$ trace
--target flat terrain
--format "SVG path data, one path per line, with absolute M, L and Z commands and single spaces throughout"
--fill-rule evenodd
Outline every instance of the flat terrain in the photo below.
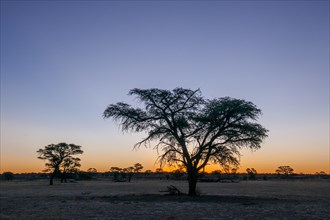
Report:
M 202 196 L 195 198 L 184 196 L 166 196 L 158 191 L 165 190 L 168 185 L 174 185 L 184 192 L 187 192 L 187 182 L 183 181 L 151 180 L 134 180 L 130 183 L 124 182 L 120 183 L 107 180 L 91 181 L 81 181 L 73 183 L 60 183 L 56 181 L 53 186 L 49 186 L 47 180 L 0 182 L 0 219 L 179 219 L 284 219 L 330 219 L 330 180 L 272 181 L 242 181 L 238 183 L 198 183 L 198 189 Z

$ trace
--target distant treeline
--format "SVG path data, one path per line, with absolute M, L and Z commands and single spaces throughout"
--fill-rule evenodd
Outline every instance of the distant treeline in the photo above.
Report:
M 198 180 L 201 182 L 237 182 L 241 181 L 272 180 L 280 180 L 284 179 L 297 180 L 320 179 L 330 179 L 330 175 L 324 173 L 308 174 L 289 174 L 291 175 L 268 173 L 261 173 L 252 175 L 248 173 L 221 173 L 216 171 L 211 173 L 200 173 Z M 65 181 L 64 181 L 62 176 L 56 176 L 55 180 L 56 179 L 62 180 L 61 182 L 67 182 L 66 180 L 74 181 L 85 180 L 105 180 L 121 182 L 129 182 L 128 177 L 124 173 L 119 177 L 117 172 L 94 172 L 80 171 L 65 177 Z M 171 172 L 153 172 L 149 170 L 145 172 L 135 173 L 132 181 L 139 180 L 187 180 L 188 177 L 186 172 L 179 172 L 175 171 Z M 50 174 L 46 173 L 19 173 L 5 172 L 0 175 L 0 179 L 4 181 L 21 180 L 34 180 L 49 179 Z

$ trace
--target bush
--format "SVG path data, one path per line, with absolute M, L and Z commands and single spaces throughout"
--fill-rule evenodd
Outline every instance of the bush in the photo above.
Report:
M 184 172 L 182 170 L 178 169 L 176 170 L 175 170 L 171 173 L 174 178 L 174 179 L 179 180 L 184 174 Z
M 13 173 L 8 171 L 9 172 L 4 172 L 2 175 L 4 179 L 8 181 L 12 181 L 14 178 L 14 174 Z
M 87 172 L 79 172 L 78 175 L 78 179 L 81 180 L 89 180 L 93 179 L 93 177 L 91 173 Z

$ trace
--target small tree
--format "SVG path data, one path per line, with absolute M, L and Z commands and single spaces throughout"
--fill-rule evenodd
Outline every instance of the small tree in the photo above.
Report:
M 136 163 L 135 165 L 134 163 L 134 171 L 135 173 L 139 173 L 143 168 L 143 167 L 140 163 Z
M 220 181 L 221 180 L 221 176 L 222 172 L 221 170 L 215 170 L 211 172 L 211 175 L 217 180 L 215 181 Z
M 288 175 L 293 174 L 294 169 L 289 166 L 279 166 L 278 169 L 277 168 L 275 172 L 280 175 L 283 174 L 281 175 L 290 176 Z
M 123 169 L 123 172 L 126 178 L 127 175 L 127 181 L 130 182 L 131 182 L 131 180 L 133 176 L 135 171 L 134 172 L 134 167 L 131 166 Z
M 171 173 L 174 178 L 178 180 L 179 179 L 184 175 L 184 171 L 183 170 L 178 168 L 178 169 L 173 170 Z
M 82 175 L 85 179 L 89 179 L 89 180 L 96 176 L 97 172 L 97 169 L 95 168 L 88 168 L 86 172 L 79 172 L 79 179 Z M 82 174 L 83 173 L 85 174 Z
M 319 178 L 326 178 L 327 176 L 327 174 L 323 171 L 319 171 L 321 172 L 317 172 L 315 173 L 318 177 Z
M 143 168 L 143 166 L 139 163 L 137 163 L 133 165 L 135 166 L 131 166 L 126 168 L 112 167 L 110 168 L 110 172 L 112 172 L 114 180 L 117 181 L 123 181 L 128 180 L 126 181 L 131 182 L 131 180 L 135 173 L 136 173 L 140 172 Z
M 6 173 L 5 171 L 2 175 L 4 179 L 8 181 L 12 181 L 14 178 L 14 174 L 12 172 L 8 171 Z
M 50 185 L 53 185 L 53 180 L 56 174 L 58 174 L 62 171 L 70 171 L 76 167 L 81 165 L 79 163 L 80 159 L 76 157 L 72 157 L 75 155 L 82 154 L 81 146 L 72 144 L 60 143 L 58 144 L 51 144 L 46 146 L 42 149 L 37 150 L 38 156 L 39 154 L 38 159 L 47 160 L 48 162 L 44 165 L 46 166 L 46 170 L 51 172 L 50 177 Z
M 116 167 L 111 167 L 110 170 L 111 174 L 112 173 L 114 181 L 119 181 L 120 179 L 121 173 L 123 170 L 122 168 Z
M 232 177 L 231 178 L 235 179 L 239 179 L 238 174 L 237 176 L 238 168 L 232 168 L 231 171 L 231 175 Z
M 78 166 L 79 167 L 81 166 L 80 161 L 81 161 L 80 158 L 78 158 L 68 157 L 64 159 L 62 164 L 60 168 L 60 172 L 61 182 L 66 182 L 68 177 L 73 174 L 76 174 L 79 170 Z
M 164 172 L 162 168 L 156 168 L 155 171 L 157 173 L 163 173 Z
M 196 186 L 199 174 L 209 162 L 219 164 L 228 167 L 228 164 L 238 165 L 239 150 L 245 147 L 249 148 L 253 150 L 259 149 L 263 139 L 267 137 L 267 130 L 259 124 L 255 122 L 262 111 L 253 104 L 254 103 L 243 100 L 226 97 L 209 100 L 202 97 L 200 90 L 194 90 L 178 88 L 171 91 L 158 89 L 134 89 L 129 92 L 130 95 L 136 95 L 139 100 L 144 106 L 141 108 L 135 108 L 125 103 L 121 102 L 109 105 L 104 112 L 103 116 L 106 118 L 113 118 L 121 122 L 122 131 L 147 132 L 147 137 L 135 145 L 137 147 L 151 142 L 157 140 L 159 141 L 155 148 L 164 152 L 159 158 L 160 164 L 179 165 L 183 165 L 186 169 L 188 176 L 189 190 L 188 194 L 191 196 L 196 196 Z
M 128 182 L 131 182 L 132 177 L 137 173 L 139 173 L 143 168 L 142 164 L 138 163 L 137 163 L 133 165 L 133 168 L 132 166 L 124 169 L 124 171 L 126 174 L 128 178 Z
M 160 180 L 162 179 L 162 175 L 164 171 L 163 170 L 161 167 L 160 168 L 156 168 L 155 173 L 157 173 L 158 176 Z
M 253 180 L 257 179 L 256 178 L 257 171 L 253 168 L 247 168 L 246 171 L 248 175 L 248 179 Z
M 87 172 L 94 174 L 97 173 L 97 169 L 95 168 L 89 168 L 88 167 Z
M 145 175 L 150 176 L 148 175 L 152 174 L 152 170 L 148 169 L 149 170 L 145 170 L 144 174 L 145 172 Z

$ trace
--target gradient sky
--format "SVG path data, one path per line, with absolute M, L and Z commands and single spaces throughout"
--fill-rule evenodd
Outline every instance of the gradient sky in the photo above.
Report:
M 1 1 L 1 171 L 26 172 L 41 172 L 45 162 L 37 159 L 37 150 L 51 143 L 67 142 L 81 145 L 84 153 L 81 157 L 83 170 L 93 167 L 100 171 L 108 171 L 111 166 L 127 167 L 137 162 L 152 170 L 158 167 L 155 163 L 157 151 L 150 149 L 133 150 L 133 145 L 145 135 L 122 133 L 118 125 L 111 120 L 102 118 L 102 113 L 109 104 L 121 101 L 136 103 L 133 97 L 126 95 L 131 88 L 154 88 L 171 89 L 178 87 L 195 89 L 200 88 L 206 98 L 229 96 L 248 100 L 256 104 L 264 112 L 259 122 L 269 130 L 269 136 L 258 151 L 243 150 L 240 172 L 244 172 L 247 167 L 253 167 L 259 172 L 274 172 L 279 165 L 290 165 L 296 172 L 313 173 L 321 171 L 329 172 L 329 1 L 315 1 L 72 1 Z

